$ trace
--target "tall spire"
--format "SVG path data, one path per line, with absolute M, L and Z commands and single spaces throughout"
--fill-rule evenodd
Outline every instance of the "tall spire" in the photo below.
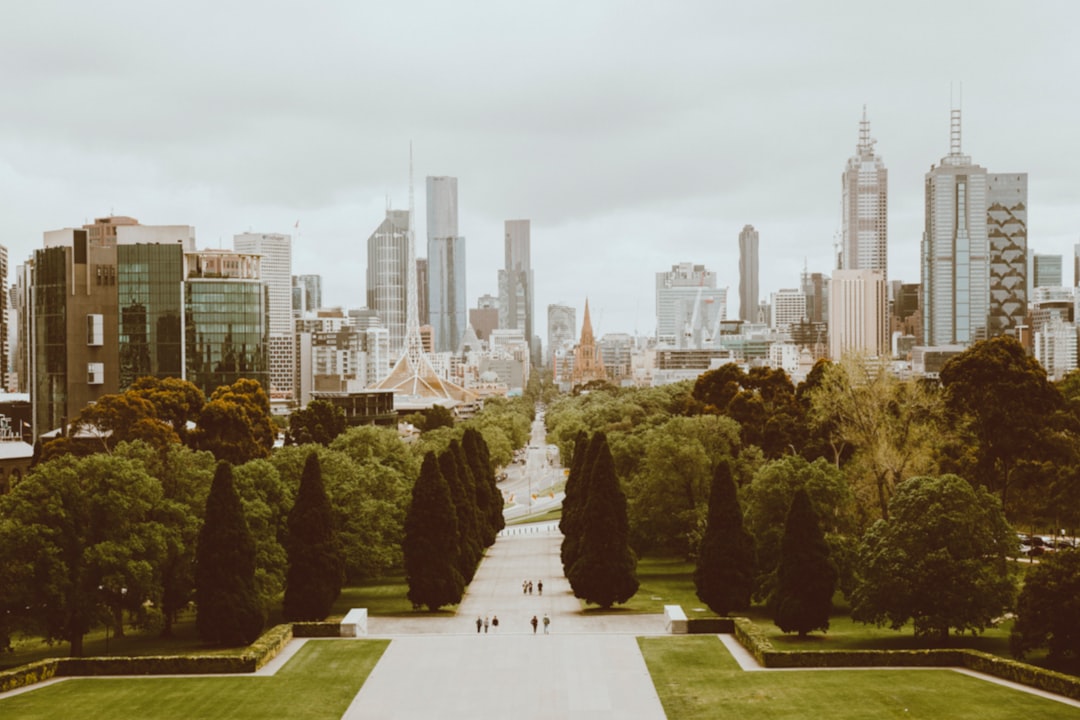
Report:
M 870 124 L 867 117 L 866 106 L 864 103 L 862 118 L 860 122 L 859 139 L 857 146 L 856 154 L 861 157 L 872 156 L 873 152 L 873 146 L 877 142 L 870 137 Z
M 961 146 L 961 108 L 953 108 L 951 112 L 950 143 L 950 156 L 957 157 L 962 155 Z

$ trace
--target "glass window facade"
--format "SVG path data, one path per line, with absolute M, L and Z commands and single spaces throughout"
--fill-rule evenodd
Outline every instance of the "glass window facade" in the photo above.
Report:
M 67 338 L 66 334 L 67 254 L 71 248 L 53 247 L 35 251 L 33 274 L 34 348 L 34 391 L 36 399 L 36 426 L 41 432 L 59 427 L 67 411 Z
M 119 324 L 120 388 L 126 388 L 142 376 L 166 377 L 181 377 L 183 348 L 181 327 L 183 267 L 183 252 L 180 245 L 150 244 L 118 245 L 120 320 Z
M 269 327 L 265 309 L 267 305 L 266 286 L 258 280 L 212 279 L 188 279 L 185 285 L 186 330 L 185 334 L 187 378 L 209 395 L 215 387 L 231 384 L 242 377 L 257 380 L 265 389 L 269 389 L 268 347 Z

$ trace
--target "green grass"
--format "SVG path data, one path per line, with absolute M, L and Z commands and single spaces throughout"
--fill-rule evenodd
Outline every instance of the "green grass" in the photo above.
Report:
M 0 701 L 0 716 L 25 720 L 67 717 L 81 718 L 102 717 L 119 720 L 214 718 L 262 718 L 287 717 L 307 720 L 340 718 L 388 645 L 390 641 L 362 640 L 310 640 L 274 677 L 166 678 L 93 678 L 72 679 Z
M 432 616 L 453 615 L 453 611 L 441 611 L 437 613 L 415 610 L 407 597 L 408 588 L 403 575 L 394 575 L 364 582 L 359 585 L 343 588 L 339 597 L 333 606 L 328 620 L 334 621 L 339 620 L 352 608 L 367 608 L 369 616 L 381 616 L 428 615 Z
M 551 521 L 561 519 L 563 510 L 559 507 L 544 512 L 539 514 L 522 516 L 506 522 L 509 527 L 510 526 Z
M 948 670 L 861 670 L 742 672 L 716 636 L 687 636 L 637 639 L 666 714 L 673 720 L 741 718 L 753 717 L 774 720 L 820 718 L 835 720 L 887 718 L 950 720 L 1012 720 L 1016 718 L 1080 718 L 1080 709 L 1002 687 Z
M 627 603 L 615 606 L 609 610 L 602 610 L 594 606 L 584 606 L 589 613 L 639 613 L 644 614 L 663 613 L 664 605 L 676 604 L 682 606 L 688 617 L 703 616 L 715 616 L 701 602 L 697 597 L 692 577 L 694 564 L 681 559 L 669 558 L 644 557 L 638 559 L 637 572 L 639 588 L 636 594 Z M 703 612 L 694 612 L 700 608 Z

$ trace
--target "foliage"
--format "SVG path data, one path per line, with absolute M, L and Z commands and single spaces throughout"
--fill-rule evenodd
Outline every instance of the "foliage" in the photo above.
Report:
M 413 488 L 412 499 L 406 516 L 403 549 L 406 578 L 409 587 L 408 596 L 414 607 L 426 606 L 433 611 L 441 607 L 460 603 L 464 589 L 464 581 L 457 567 L 458 544 L 458 522 L 448 483 L 441 473 L 438 461 L 433 453 L 428 453 L 423 460 L 419 476 Z
M 421 432 L 425 432 L 444 427 L 453 427 L 455 423 L 455 418 L 452 411 L 441 405 L 434 405 L 431 407 L 409 415 L 402 419 L 411 424 Z
M 462 434 L 462 450 L 465 459 L 469 465 L 477 488 L 477 514 L 485 519 L 483 525 L 486 534 L 483 539 L 483 544 L 486 548 L 494 543 L 497 535 L 505 526 L 505 518 L 503 512 L 504 502 L 501 490 L 498 486 L 487 446 L 482 436 L 475 428 L 467 427 Z
M 829 550 L 807 490 L 801 487 L 793 496 L 784 531 L 777 570 L 777 584 L 768 602 L 776 624 L 783 632 L 797 632 L 801 637 L 814 630 L 828 630 L 832 598 L 837 580 L 837 572 L 829 557 Z
M 806 489 L 816 515 L 822 522 L 831 557 L 840 574 L 841 587 L 847 592 L 852 578 L 851 562 L 846 559 L 851 553 L 848 549 L 856 527 L 851 512 L 852 498 L 850 489 L 839 470 L 821 457 L 811 464 L 799 456 L 790 455 L 765 464 L 758 469 L 745 493 L 747 528 L 755 539 L 757 554 L 756 598 L 765 599 L 771 594 L 776 582 L 776 570 L 779 565 L 783 530 L 796 490 Z
M 258 638 L 264 623 L 263 609 L 255 590 L 255 569 L 256 561 L 255 542 L 251 536 L 233 480 L 231 467 L 225 462 L 219 462 L 207 500 L 204 523 L 198 537 L 195 573 L 197 608 L 196 624 L 200 637 L 209 642 L 225 645 L 246 645 Z
M 624 603 L 634 595 L 639 584 L 635 576 L 636 559 L 628 543 L 628 524 L 625 495 L 619 485 L 604 433 L 597 433 L 589 448 L 594 460 L 588 470 L 587 492 L 581 512 L 581 538 L 578 557 L 567 576 L 576 597 L 608 609 L 613 603 Z
M 1013 628 L 1011 642 L 1013 654 L 1020 659 L 1033 648 L 1048 647 L 1050 656 L 1055 659 L 1067 656 L 1080 657 L 1080 552 L 1071 550 L 1041 556 L 1041 562 L 1028 570 L 1017 604 L 1017 620 Z
M 707 524 L 701 543 L 694 575 L 694 582 L 698 596 L 715 614 L 725 615 L 731 610 L 741 610 L 749 607 L 754 579 L 754 548 L 753 539 L 743 526 L 743 518 L 730 465 L 725 461 L 716 465 L 709 500 Z
M 344 411 L 339 407 L 324 400 L 312 400 L 306 407 L 294 411 L 289 418 L 289 429 L 285 437 L 286 444 L 301 444 L 314 443 L 327 446 L 346 429 L 346 419 Z
M 975 466 L 968 475 L 971 480 L 981 482 L 998 495 L 1007 513 L 1011 510 L 1009 493 L 1012 487 L 1013 471 L 1023 462 L 1040 460 L 1046 448 L 1045 439 L 1060 424 L 1074 424 L 1076 418 L 1065 415 L 1066 404 L 1060 391 L 1048 381 L 1045 370 L 1014 338 L 1001 336 L 975 344 L 946 363 L 940 374 L 947 406 L 955 425 L 966 430 L 971 441 L 961 440 L 961 444 L 974 445 Z
M 568 575 L 571 568 L 579 556 L 582 531 L 584 526 L 582 521 L 583 509 L 588 492 L 587 487 L 589 479 L 588 471 L 595 451 L 591 448 L 593 441 L 599 442 L 599 435 L 589 439 L 583 431 L 578 433 L 566 482 L 559 526 L 563 539 L 561 544 L 560 553 L 564 574 Z
M 230 385 L 217 387 L 200 412 L 198 424 L 194 437 L 196 448 L 213 452 L 217 459 L 238 465 L 252 459 L 267 457 L 272 449 L 276 432 L 270 414 L 269 399 L 260 384 L 254 380 L 243 378 Z
M 293 504 L 296 486 L 285 482 L 269 460 L 259 459 L 250 461 L 233 469 L 233 484 L 240 498 L 247 525 L 255 544 L 256 555 L 255 576 L 255 590 L 264 611 L 267 615 L 280 604 L 280 596 L 284 589 L 287 564 L 287 555 L 284 544 L 287 536 L 287 514 Z
M 0 608 L 23 628 L 36 630 L 49 639 L 69 641 L 73 658 L 82 655 L 83 635 L 97 622 L 113 623 L 124 606 L 137 607 L 148 601 L 158 601 L 154 572 L 166 550 L 166 530 L 153 514 L 162 501 L 161 486 L 138 461 L 116 456 L 97 454 L 84 458 L 62 457 L 40 465 L 7 495 L 0 497 L 0 554 L 4 559 L 0 580 Z
M 1006 521 L 999 501 L 983 488 L 974 488 L 961 477 L 946 475 L 937 478 L 923 477 L 907 480 L 898 487 L 890 505 L 890 520 L 878 520 L 865 535 L 858 551 L 859 581 L 852 598 L 852 617 L 858 621 L 899 628 L 912 619 L 916 636 L 945 640 L 950 630 L 979 632 L 1010 608 L 1015 590 L 1007 571 L 1006 557 L 1015 551 L 1016 538 Z
M 195 424 L 207 399 L 201 390 L 191 382 L 178 378 L 157 378 L 147 376 L 136 380 L 129 388 L 128 393 L 142 398 L 152 403 L 157 418 L 167 423 L 183 442 L 187 443 L 189 439 L 189 424 Z
M 457 567 L 466 585 L 472 580 L 482 555 L 472 477 L 465 466 L 458 462 L 457 442 L 453 441 L 450 446 L 438 456 L 439 469 L 448 485 L 457 520 Z
M 286 620 L 322 620 L 327 616 L 340 593 L 344 578 L 344 558 L 334 527 L 330 503 L 323 485 L 318 455 L 312 451 L 308 456 L 295 502 L 288 516 L 286 549 L 288 554 L 288 566 L 283 603 L 283 615 Z

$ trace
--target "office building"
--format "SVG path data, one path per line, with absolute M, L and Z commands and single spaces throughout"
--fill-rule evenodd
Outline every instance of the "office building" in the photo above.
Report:
M 887 171 L 882 160 L 874 151 L 875 141 L 871 139 L 869 123 L 864 106 L 855 155 L 848 160 L 842 179 L 842 243 L 840 268 L 848 270 L 877 270 L 883 278 L 887 278 Z
M 1032 259 L 1033 287 L 1062 287 L 1062 256 L 1058 255 L 1035 254 Z
M 452 352 L 456 349 L 464 333 L 467 319 L 465 238 L 458 235 L 458 198 L 456 178 L 443 176 L 435 177 L 428 176 L 427 181 L 427 316 L 432 329 L 434 352 Z M 418 307 L 418 321 L 422 324 L 422 309 Z
M 546 354 L 549 359 L 553 358 L 556 352 L 561 348 L 572 348 L 577 335 L 576 322 L 576 309 L 570 306 L 562 304 L 550 304 L 548 308 L 548 330 Z
M 486 343 L 489 339 L 492 331 L 499 328 L 499 307 L 498 298 L 489 294 L 484 294 L 478 300 L 477 307 L 470 309 L 469 318 L 469 323 L 472 328 L 477 339 Z
M 988 336 L 1005 335 L 1017 336 L 1020 326 L 1025 325 L 1029 292 L 1028 284 L 1027 203 L 1027 174 L 987 174 L 987 232 L 990 255 L 989 262 L 989 285 Z M 1061 258 L 1057 255 L 1057 274 L 1054 285 L 1061 285 Z
M 880 272 L 875 270 L 836 270 L 833 274 L 830 285 L 831 291 L 828 321 L 829 331 L 829 355 L 834 360 L 839 360 L 843 355 L 855 353 L 869 357 L 883 357 L 889 355 L 889 322 L 886 283 Z
M 679 347 L 700 347 L 702 339 L 705 335 L 711 336 L 713 328 L 726 319 L 727 288 L 716 288 L 716 274 L 700 265 L 685 262 L 672 266 L 670 271 L 656 273 L 655 303 L 657 328 L 656 335 L 658 344 Z
M 771 313 L 770 328 L 781 334 L 789 334 L 792 325 L 796 325 L 806 320 L 806 296 L 798 289 L 782 289 L 771 294 Z
M 322 290 L 322 276 L 317 274 L 293 275 L 293 307 L 294 317 L 303 317 L 306 313 L 315 311 L 323 307 Z
M 409 210 L 388 210 L 384 220 L 368 239 L 367 248 L 368 252 L 366 276 L 367 307 L 376 312 L 388 331 L 390 355 L 396 359 L 404 349 L 406 329 L 409 261 L 408 263 Z
M 748 322 L 759 322 L 759 235 L 752 225 L 745 225 L 739 236 L 739 296 L 740 302 L 739 319 Z
M 518 220 L 505 220 L 504 225 L 504 268 L 498 272 L 499 314 L 499 329 L 521 329 L 534 357 L 538 349 L 534 347 L 533 272 L 531 268 L 531 222 L 527 218 Z
M 261 233 L 242 233 L 234 236 L 233 247 L 238 253 L 262 255 L 260 274 L 267 288 L 268 302 L 270 377 L 269 397 L 272 403 L 288 404 L 294 401 L 295 333 L 291 297 L 292 267 L 291 236 L 283 234 Z

